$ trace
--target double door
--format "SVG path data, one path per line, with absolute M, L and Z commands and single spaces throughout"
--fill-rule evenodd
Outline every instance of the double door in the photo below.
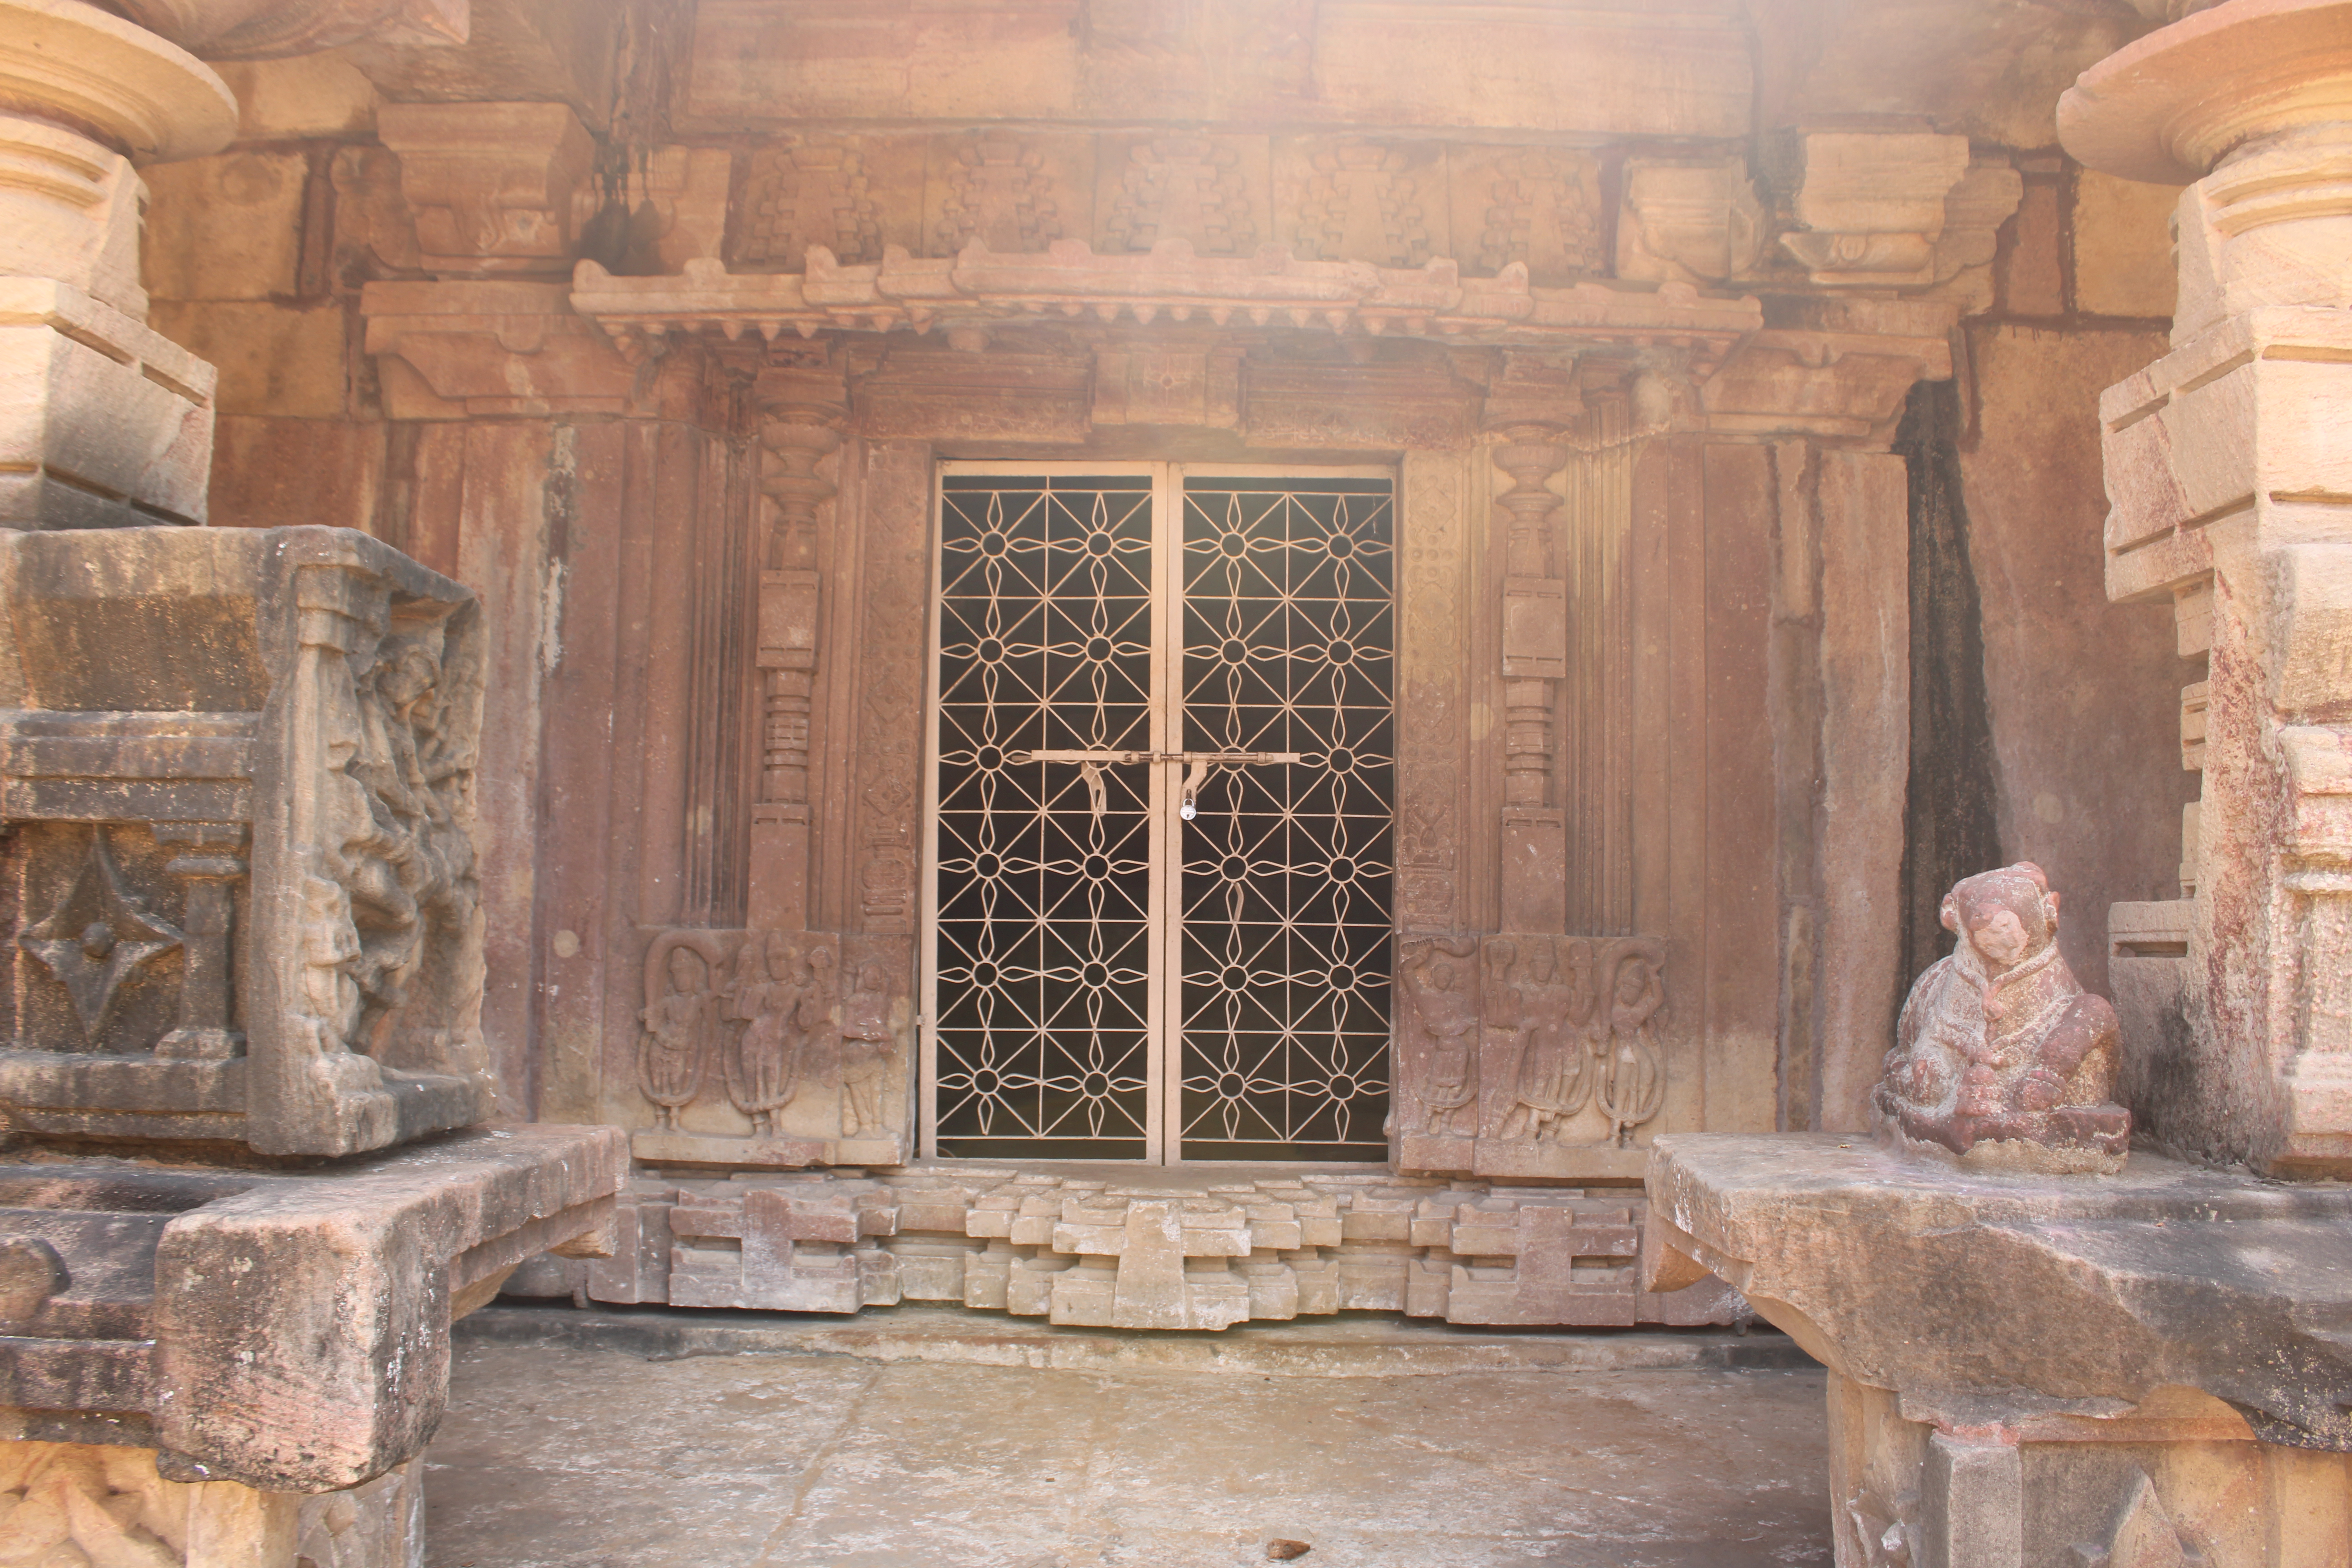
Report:
M 1384 472 L 1107 465 L 945 463 L 938 493 L 924 923 L 923 1152 L 942 1157 L 1177 1161 L 1381 1161 L 1387 1156 L 1394 728 L 1393 479 Z

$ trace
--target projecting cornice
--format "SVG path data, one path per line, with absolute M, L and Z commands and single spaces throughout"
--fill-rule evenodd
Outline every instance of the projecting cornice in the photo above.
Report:
M 924 260 L 890 247 L 877 265 L 843 266 L 824 247 L 811 247 L 804 273 L 729 274 L 717 260 L 689 261 L 682 275 L 622 279 L 588 261 L 576 268 L 570 301 L 633 359 L 672 333 L 807 337 L 822 331 L 947 332 L 952 341 L 1003 326 L 1069 320 L 1234 323 L 1521 348 L 1676 350 L 1708 370 L 1763 323 L 1757 299 L 1706 297 L 1685 283 L 1634 289 L 1588 283 L 1562 289 L 1531 288 L 1524 265 L 1506 266 L 1496 278 L 1465 279 L 1454 259 L 1433 259 L 1419 268 L 1387 268 L 1359 261 L 1307 261 L 1272 245 L 1248 258 L 1200 258 L 1187 240 L 1172 239 L 1138 255 L 1098 255 L 1083 241 L 1057 241 L 1042 253 L 1002 254 L 973 242 L 953 257 Z

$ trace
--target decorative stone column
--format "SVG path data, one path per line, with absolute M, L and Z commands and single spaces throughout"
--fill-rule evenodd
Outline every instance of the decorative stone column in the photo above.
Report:
M 2151 34 L 2086 72 L 2059 108 L 2064 144 L 2088 166 L 2131 179 L 2193 183 L 2177 210 L 2179 296 L 2169 355 L 2105 394 L 2101 408 L 2111 510 L 2105 535 L 2109 597 L 2175 602 L 2186 653 L 2210 643 L 2200 804 L 2180 1011 L 2163 1071 L 2142 1071 L 2137 1115 L 2163 1143 L 2197 1155 L 2303 1175 L 2352 1173 L 2352 449 L 2343 438 L 2352 403 L 2352 5 L 2341 0 L 2231 0 Z
M 1559 531 L 1562 502 L 1548 482 L 1568 464 L 1570 454 L 1561 438 L 1568 423 L 1583 411 L 1569 373 L 1514 361 L 1502 388 L 1489 399 L 1488 423 L 1503 438 L 1492 450 L 1495 464 L 1514 481 L 1495 501 L 1504 562 L 1501 658 L 1505 715 L 1505 753 L 1498 886 L 1502 931 L 1557 934 L 1567 931 L 1567 826 L 1559 792 L 1559 693 L 1568 674 L 1568 584 L 1561 570 Z
M 816 677 L 822 611 L 818 544 L 819 510 L 835 497 L 836 487 L 818 468 L 838 447 L 846 405 L 840 377 L 831 371 L 772 370 L 761 374 L 755 392 L 762 417 L 761 489 L 766 500 L 761 521 L 757 658 L 761 675 L 761 787 L 753 812 L 748 920 L 752 930 L 805 931 L 809 908 L 811 799 L 809 777 L 811 708 Z
M 184 49 L 92 5 L 0 0 L 0 526 L 34 529 L 204 521 L 214 426 L 214 368 L 145 327 L 146 296 L 139 282 L 139 242 L 145 191 L 131 163 L 200 156 L 226 146 L 236 130 L 237 105 L 221 79 Z

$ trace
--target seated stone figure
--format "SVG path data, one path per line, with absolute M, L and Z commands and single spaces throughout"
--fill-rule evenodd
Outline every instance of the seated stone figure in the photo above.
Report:
M 1914 984 L 1899 1017 L 1897 1040 L 1874 1093 L 1874 1119 L 1884 1142 L 1975 1168 L 2062 1173 L 2120 1171 L 2130 1140 L 2130 1112 L 2112 1100 L 2121 1050 L 2116 1016 L 2107 1000 L 2083 991 L 2055 943 L 2059 900 L 2038 865 L 2022 862 L 1958 881 L 1941 904 L 1941 922 L 1959 938 L 1953 953 L 1930 966 Z

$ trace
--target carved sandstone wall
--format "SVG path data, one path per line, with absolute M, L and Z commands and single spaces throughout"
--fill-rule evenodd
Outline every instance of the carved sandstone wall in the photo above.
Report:
M 489 653 L 480 797 L 489 972 L 484 1026 L 518 1106 L 653 1128 L 640 1079 L 648 957 L 660 931 L 705 930 L 722 949 L 705 984 L 733 985 L 743 931 L 805 930 L 881 945 L 903 1013 L 915 919 L 922 586 L 891 568 L 923 547 L 933 458 L 1098 455 L 1402 461 L 1406 574 L 1398 904 L 1407 933 L 1647 933 L 1665 942 L 1661 1128 L 1854 1126 L 1896 999 L 1910 668 L 1903 462 L 1885 450 L 1911 381 L 1958 370 L 1975 416 L 1964 447 L 1980 583 L 2011 583 L 1984 640 L 2007 853 L 2102 798 L 2077 750 L 2035 748 L 2053 690 L 2021 626 L 2084 638 L 2063 692 L 2068 711 L 2155 710 L 2147 666 L 2063 623 L 2077 585 L 2019 550 L 2089 548 L 2090 491 L 2053 514 L 2028 508 L 2074 426 L 2032 415 L 2023 388 L 2057 359 L 2087 384 L 2136 352 L 2153 228 L 2124 191 L 2072 172 L 2031 112 L 1870 64 L 1888 37 L 1869 14 L 1774 21 L 1755 78 L 1738 7 L 1695 2 L 1665 14 L 1531 8 L 1440 30 L 1393 8 L 1013 6 L 987 29 L 887 9 L 855 25 L 783 0 L 713 0 L 656 28 L 667 94 L 480 6 L 537 104 L 404 102 L 499 91 L 422 51 L 378 48 L 239 68 L 245 140 L 220 157 L 154 171 L 148 279 L 158 327 L 221 363 L 215 522 L 341 521 L 369 530 L 482 593 Z M 1148 290 L 1048 331 L 960 251 L 1034 257 L 1058 244 L 1141 268 L 1171 239 L 1202 266 L 1247 268 L 1264 244 L 1319 299 L 1210 323 Z M 1541 321 L 1616 312 L 1767 303 L 1731 336 L 1616 328 L 1609 377 L 1560 369 L 1491 312 L 1447 347 L 1444 306 L 1404 300 L 1449 259 L 1459 289 Z M 1507 579 L 1580 584 L 1575 669 L 1520 669 L 1507 647 Z M 1934 102 L 1940 133 L 1750 134 L 1822 113 L 1874 113 L 1870 91 Z M 2178 855 L 2127 832 L 2098 842 L 2068 887 L 2137 891 Z M 1510 564 L 1511 522 L 1544 493 L 1563 553 L 1529 573 Z M 1962 45 L 2021 101 L 2042 89 L 2006 69 L 2032 51 L 1961 22 Z M 831 377 L 839 414 L 779 418 L 776 374 Z M 2071 21 L 2041 45 L 2053 83 L 2114 44 Z M 737 1137 L 752 1126 L 716 1078 L 685 1121 Z M 1505 842 L 1534 843 L 1559 879 L 1515 889 Z M 1995 311 L 1952 366 L 1952 322 Z M 1637 63 L 1670 53 L 1685 70 L 1646 87 Z M 767 552 L 780 519 L 798 531 L 791 563 Z M 583 252 L 619 276 L 567 286 Z M 907 131 L 857 125 L 884 104 Z

